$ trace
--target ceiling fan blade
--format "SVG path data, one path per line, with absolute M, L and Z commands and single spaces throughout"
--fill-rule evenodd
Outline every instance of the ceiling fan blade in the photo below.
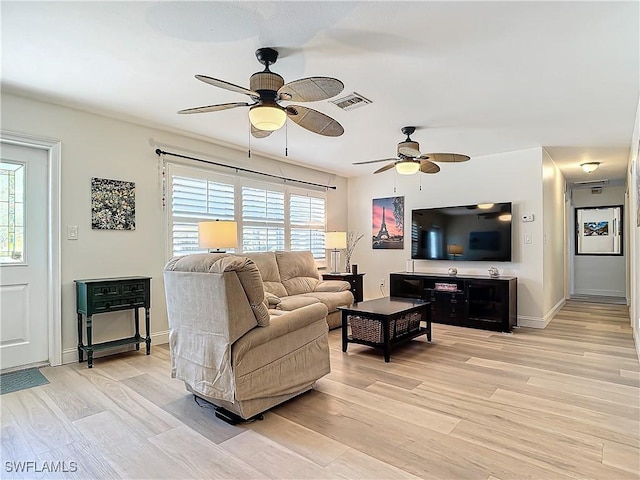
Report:
M 398 149 L 398 153 L 404 155 L 408 157 L 415 158 L 420 156 L 421 154 L 419 150 L 418 149 L 411 146 L 405 145 L 407 146 L 399 146 Z M 404 142 L 407 143 L 416 143 L 417 145 L 417 142 Z
M 367 161 L 357 162 L 352 163 L 352 165 L 358 165 L 376 163 L 385 161 L 389 161 L 394 162 L 399 160 L 396 158 L 384 158 L 386 159 L 371 160 Z
M 421 160 L 420 163 L 420 170 L 422 173 L 433 174 L 437 173 L 440 171 L 440 167 L 434 163 L 427 160 Z
M 236 102 L 232 103 L 229 103 L 198 107 L 180 110 L 176 113 L 181 114 L 204 113 L 218 111 L 239 107 L 250 106 L 251 104 L 244 102 Z
M 327 77 L 309 77 L 290 82 L 282 86 L 278 91 L 280 99 L 301 102 L 308 102 L 328 99 L 337 95 L 344 89 L 344 84 L 338 79 Z
M 199 80 L 208 84 L 231 91 L 248 95 L 257 99 L 260 97 L 259 93 L 237 85 L 221 80 L 210 77 L 203 75 L 196 75 L 195 77 Z
M 449 163 L 458 162 L 462 162 L 470 160 L 470 157 L 466 155 L 450 153 L 426 153 L 419 158 L 423 159 L 427 159 L 427 157 L 430 161 L 437 162 Z
M 380 168 L 373 173 L 375 174 L 380 173 L 388 170 L 394 167 L 395 165 L 395 161 L 393 162 L 388 164 Z
M 344 130 L 340 123 L 328 116 L 318 111 L 306 107 L 295 105 L 286 107 L 287 115 L 296 123 L 302 127 L 310 131 L 321 135 L 335 137 L 342 135 Z
M 270 131 L 260 130 L 255 127 L 251 124 L 251 135 L 256 138 L 264 138 L 269 136 L 269 135 L 274 132 Z

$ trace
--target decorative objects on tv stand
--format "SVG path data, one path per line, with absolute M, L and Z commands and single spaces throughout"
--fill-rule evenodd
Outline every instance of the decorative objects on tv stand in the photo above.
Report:
M 237 222 L 233 221 L 224 221 L 217 220 L 213 221 L 198 222 L 198 244 L 200 248 L 207 249 L 209 253 L 226 253 L 225 249 L 238 247 L 237 234 Z
M 498 278 L 500 275 L 498 268 L 494 266 L 493 266 L 488 269 L 489 275 L 492 278 Z
M 458 272 L 457 268 L 453 267 L 450 267 L 448 270 L 448 275 L 451 276 L 456 276 Z

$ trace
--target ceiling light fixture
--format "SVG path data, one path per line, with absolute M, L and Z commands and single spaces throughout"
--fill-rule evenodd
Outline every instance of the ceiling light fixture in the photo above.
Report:
M 409 161 L 400 161 L 395 163 L 395 168 L 398 174 L 405 175 L 412 175 L 417 173 L 420 169 L 420 162 L 408 160 Z
M 584 163 L 579 166 L 583 169 L 585 173 L 589 174 L 593 172 L 599 167 L 600 163 L 601 162 L 587 162 L 589 163 Z
M 280 129 L 285 124 L 287 117 L 286 111 L 281 107 L 274 103 L 274 105 L 266 104 L 257 105 L 250 108 L 249 113 L 249 118 L 251 123 L 256 129 L 264 131 L 274 131 Z

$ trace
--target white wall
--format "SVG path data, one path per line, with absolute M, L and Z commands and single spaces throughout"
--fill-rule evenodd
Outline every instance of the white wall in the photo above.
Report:
M 346 230 L 347 180 L 329 173 L 313 170 L 259 156 L 255 151 L 257 142 L 253 144 L 252 158 L 248 159 L 245 151 L 235 150 L 174 133 L 117 120 L 14 95 L 2 94 L 1 102 L 2 126 L 4 130 L 59 139 L 62 144 L 61 215 L 62 237 L 61 242 L 62 330 L 63 362 L 77 359 L 77 340 L 74 279 L 141 275 L 152 276 L 151 332 L 155 343 L 166 341 L 167 322 L 162 271 L 168 257 L 165 213 L 162 209 L 159 158 L 155 153 L 156 145 L 164 150 L 181 152 L 224 163 L 311 182 L 336 185 L 338 190 L 329 190 L 327 205 L 329 229 Z M 136 231 L 91 230 L 90 181 L 92 176 L 136 182 Z M 132 322 L 130 311 L 96 316 L 94 320 L 94 343 L 130 335 Z M 71 225 L 78 226 L 79 240 L 66 240 L 66 228 Z
M 386 280 L 384 294 L 388 295 L 388 279 L 391 272 L 405 271 L 406 260 L 410 259 L 410 225 L 412 209 L 430 207 L 464 205 L 485 202 L 513 202 L 513 262 L 502 263 L 457 261 L 455 265 L 458 269 L 459 274 L 486 274 L 489 267 L 495 264 L 503 275 L 518 276 L 518 316 L 520 325 L 544 327 L 543 260 L 543 227 L 542 148 L 534 148 L 513 152 L 477 157 L 465 163 L 453 164 L 441 164 L 441 172 L 434 175 L 420 174 L 406 177 L 396 174 L 393 170 L 376 175 L 369 174 L 349 179 L 348 199 L 349 229 L 366 234 L 354 252 L 352 262 L 359 265 L 359 271 L 366 273 L 364 280 L 364 298 L 374 298 L 382 296 L 379 286 L 381 280 Z M 372 198 L 405 196 L 405 241 L 404 250 L 373 250 L 371 246 L 372 222 Z M 415 262 L 416 271 L 446 273 L 452 262 L 419 260 Z M 533 213 L 536 221 L 523 224 L 520 219 L 524 213 Z M 531 234 L 532 243 L 524 245 L 523 238 L 525 232 Z
M 631 318 L 637 354 L 640 359 L 640 154 L 640 101 L 639 101 L 635 120 L 629 157 L 627 183 L 629 194 L 628 199 L 627 212 L 630 212 L 628 224 L 628 238 L 629 292 L 628 297 L 629 301 Z
M 584 295 L 597 295 L 626 297 L 626 253 L 629 245 L 623 244 L 624 256 L 609 256 L 575 255 L 575 238 L 572 243 L 573 267 L 573 294 Z M 573 188 L 572 193 L 572 203 L 574 208 L 571 215 L 572 225 L 575 225 L 575 208 L 624 205 L 625 201 L 625 186 L 604 186 L 601 194 L 593 194 L 590 188 Z M 627 229 L 629 225 L 623 224 L 623 230 Z
M 566 250 L 565 233 L 565 180 L 559 169 L 547 152 L 543 150 L 542 154 L 543 166 L 543 220 L 544 268 L 543 275 L 545 321 L 550 321 L 553 315 L 564 305 L 565 297 L 565 254 Z

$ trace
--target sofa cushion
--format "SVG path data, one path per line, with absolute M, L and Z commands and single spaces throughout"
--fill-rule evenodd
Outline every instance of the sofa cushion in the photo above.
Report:
M 308 297 L 300 295 L 296 295 L 294 296 L 286 297 L 282 298 L 280 303 L 276 307 L 278 310 L 289 311 L 295 310 L 302 307 L 314 304 L 321 303 L 318 299 L 310 296 Z
M 336 311 L 338 306 L 347 306 L 352 304 L 354 299 L 353 295 L 349 289 L 341 292 L 315 292 L 298 295 L 298 297 L 307 298 L 311 298 L 324 304 L 327 308 L 329 313 Z
M 307 251 L 283 252 L 278 251 L 275 255 L 280 275 L 280 279 L 286 291 L 287 295 L 294 295 L 312 292 L 321 279 L 314 259 L 312 253 Z
M 248 257 L 255 263 L 262 277 L 265 291 L 279 297 L 287 296 L 287 292 L 285 288 L 282 284 L 275 253 L 273 252 L 255 252 L 239 254 Z

